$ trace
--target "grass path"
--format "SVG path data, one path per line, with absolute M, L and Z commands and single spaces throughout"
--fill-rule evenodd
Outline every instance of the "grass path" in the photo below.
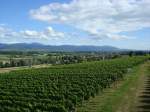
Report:
M 144 87 L 140 88 L 140 91 L 137 92 L 136 106 L 136 110 L 135 108 L 136 111 L 131 111 L 134 112 L 150 112 L 150 64 L 147 66 L 145 67 L 148 68 L 146 72 L 147 76 L 146 74 L 147 77 L 146 77 L 142 86 Z
M 94 98 L 92 98 L 88 101 L 83 103 L 83 106 L 77 108 L 77 112 L 135 112 L 135 107 L 137 104 L 137 99 L 140 93 L 141 87 L 142 89 L 144 85 L 144 81 L 145 81 L 147 77 L 147 73 L 146 71 L 148 67 L 149 64 L 150 66 L 150 62 L 148 62 L 146 63 L 141 65 L 134 68 L 133 69 L 130 73 L 127 74 L 123 81 L 116 82 L 116 83 L 111 86 L 113 87 L 104 90 L 104 92 L 98 95 Z

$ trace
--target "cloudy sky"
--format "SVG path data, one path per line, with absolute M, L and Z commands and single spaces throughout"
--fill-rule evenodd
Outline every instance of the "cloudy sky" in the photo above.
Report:
M 118 47 L 122 48 L 139 49 L 150 49 L 150 0 L 0 0 L 0 43 L 31 43 L 36 42 L 44 44 L 53 45 L 65 45 L 63 44 L 72 45 L 99 45 L 97 46 L 105 45 L 109 45 Z

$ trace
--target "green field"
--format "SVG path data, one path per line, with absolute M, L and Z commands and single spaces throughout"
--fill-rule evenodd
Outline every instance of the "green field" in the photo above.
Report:
M 0 112 L 26 112 L 31 111 L 40 112 L 44 111 L 45 112 L 67 112 L 76 111 L 76 107 L 83 104 L 87 100 L 100 94 L 104 89 L 109 87 L 112 83 L 122 79 L 125 77 L 127 72 L 130 72 L 133 67 L 145 62 L 149 57 L 132 57 L 130 58 L 123 58 L 111 60 L 91 62 L 82 63 L 80 64 L 75 64 L 65 65 L 53 66 L 49 68 L 32 69 L 24 70 L 14 71 L 7 73 L 0 74 Z

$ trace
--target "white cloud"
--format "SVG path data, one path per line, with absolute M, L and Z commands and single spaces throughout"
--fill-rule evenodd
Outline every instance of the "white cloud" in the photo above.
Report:
M 57 37 L 65 37 L 65 34 L 61 32 L 58 32 L 54 31 L 52 27 L 47 27 L 43 33 L 44 34 L 48 36 Z
M 96 37 L 101 39 L 106 38 L 119 39 L 124 38 L 128 38 L 124 35 L 120 35 L 121 32 L 126 32 L 139 30 L 145 28 L 150 27 L 150 0 L 73 0 L 69 3 L 62 3 L 64 4 L 58 3 L 52 3 L 48 5 L 42 6 L 38 9 L 34 9 L 30 11 L 30 14 L 33 19 L 35 19 L 51 23 L 68 24 L 79 29 L 87 32 L 90 36 L 93 35 Z
M 52 27 L 48 27 L 43 30 L 43 31 L 27 30 L 20 31 L 18 32 L 14 31 L 11 29 L 5 26 L 0 25 L 0 40 L 3 41 L 1 40 L 5 41 L 3 40 L 9 41 L 7 40 L 12 41 L 19 42 L 21 40 L 26 40 L 24 39 L 29 40 L 27 39 L 31 40 L 30 39 L 33 41 L 40 40 L 54 40 L 61 39 L 65 37 L 65 34 L 61 32 L 55 31 Z
M 22 34 L 23 32 L 24 36 L 31 37 L 35 37 L 39 36 L 38 32 L 37 31 L 33 31 L 27 30 L 26 31 L 22 31 Z
M 20 34 L 21 34 L 26 38 L 33 38 L 48 39 L 57 39 L 65 37 L 65 34 L 61 32 L 55 31 L 52 27 L 48 27 L 42 31 L 38 32 L 39 31 L 29 30 L 21 31 Z
M 0 38 L 6 38 L 10 36 L 10 37 L 15 35 L 15 31 L 14 33 L 10 28 L 5 27 L 4 25 L 0 25 Z

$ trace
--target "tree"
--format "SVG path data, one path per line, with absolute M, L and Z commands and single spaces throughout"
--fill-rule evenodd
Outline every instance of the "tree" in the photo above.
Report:
M 0 68 L 3 68 L 4 67 L 3 62 L 0 62 Z

